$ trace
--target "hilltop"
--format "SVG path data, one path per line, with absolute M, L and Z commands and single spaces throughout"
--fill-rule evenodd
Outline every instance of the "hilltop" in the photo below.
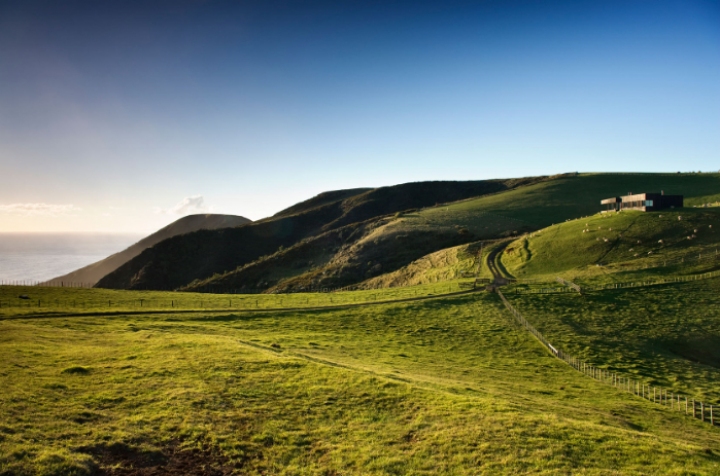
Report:
M 716 253 L 720 245 L 720 208 L 683 208 L 650 213 L 631 211 L 603 213 L 554 225 L 523 237 L 508 245 L 502 257 L 502 264 L 511 275 L 520 279 L 553 280 L 557 275 L 572 280 L 614 280 L 623 275 L 637 275 L 647 268 L 666 267 L 671 272 L 688 272 L 694 269 L 692 258 Z
M 145 251 L 98 282 L 99 287 L 122 289 L 173 289 L 192 285 L 192 289 L 203 290 L 197 282 L 220 278 L 227 279 L 227 274 L 257 262 L 250 275 L 224 282 L 213 282 L 212 287 L 267 289 L 279 283 L 272 273 L 281 275 L 284 279 L 298 277 L 308 271 L 324 273 L 326 265 L 336 270 L 348 261 L 355 263 L 334 278 L 325 280 L 322 285 L 350 284 L 366 278 L 367 272 L 378 263 L 369 264 L 364 252 L 368 247 L 362 239 L 384 224 L 395 213 L 499 192 L 541 181 L 546 177 L 459 182 L 418 182 L 378 188 L 328 192 L 284 210 L 273 216 L 236 229 L 203 230 L 168 239 Z M 444 230 L 428 234 L 418 241 L 419 250 L 400 245 L 401 241 L 393 242 L 390 251 L 374 247 L 379 254 L 402 248 L 389 266 L 399 267 L 429 252 L 468 241 L 468 237 L 454 229 L 449 234 Z M 355 244 L 359 245 L 358 262 L 338 256 L 336 260 L 332 260 L 341 249 Z M 279 267 L 265 262 L 272 257 L 282 257 L 283 266 Z M 301 278 L 300 288 L 309 285 L 309 280 Z M 259 278 L 255 270 L 258 266 L 264 270 Z
M 49 280 L 47 284 L 68 283 L 80 283 L 94 285 L 104 276 L 110 273 L 137 256 L 145 250 L 169 238 L 199 230 L 212 230 L 240 226 L 251 222 L 251 220 L 241 216 L 216 214 L 197 214 L 183 217 L 166 226 L 154 233 L 142 239 L 133 245 L 104 259 L 69 273 Z
M 634 191 L 660 191 L 685 195 L 687 206 L 712 202 L 720 189 L 720 174 L 576 174 L 471 182 L 425 182 L 378 188 L 328 192 L 289 208 L 271 217 L 233 231 L 199 232 L 163 242 L 101 280 L 98 286 L 119 289 L 181 289 L 191 291 L 264 292 L 294 292 L 312 289 L 352 286 L 400 269 L 426 255 L 449 247 L 524 234 L 598 212 L 601 199 Z M 390 285 L 393 280 L 380 280 L 373 283 Z

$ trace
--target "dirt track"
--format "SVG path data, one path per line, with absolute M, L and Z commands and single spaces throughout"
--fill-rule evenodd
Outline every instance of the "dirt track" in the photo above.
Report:
M 509 244 L 510 244 L 511 240 L 502 243 L 488 254 L 487 259 L 487 265 L 493 276 L 494 280 L 493 284 L 497 286 L 502 286 L 508 284 L 510 281 L 505 270 L 498 266 L 496 261 L 498 254 L 502 253 Z

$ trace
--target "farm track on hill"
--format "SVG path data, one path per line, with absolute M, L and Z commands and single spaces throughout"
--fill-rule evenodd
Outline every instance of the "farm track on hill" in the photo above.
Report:
M 487 258 L 487 266 L 493 276 L 495 285 L 506 285 L 509 281 L 509 275 L 499 262 L 498 257 L 513 240 L 508 240 L 502 243 L 497 247 L 490 251 Z

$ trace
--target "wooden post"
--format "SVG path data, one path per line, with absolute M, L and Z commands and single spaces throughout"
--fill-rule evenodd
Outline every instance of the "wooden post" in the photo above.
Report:
M 653 403 L 656 403 L 656 389 L 657 388 L 653 387 Z
M 692 398 L 692 415 L 694 419 L 696 416 L 696 411 L 695 407 L 696 407 L 694 398 L 693 400 Z
M 685 400 L 685 412 L 687 416 L 688 413 L 688 399 L 686 395 Z

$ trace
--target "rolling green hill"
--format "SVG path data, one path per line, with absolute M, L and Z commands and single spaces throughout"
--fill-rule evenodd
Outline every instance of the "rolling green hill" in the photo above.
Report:
M 242 216 L 213 214 L 197 214 L 183 217 L 152 234 L 142 239 L 133 245 L 100 261 L 91 264 L 62 276 L 51 279 L 45 284 L 72 283 L 81 283 L 85 285 L 94 285 L 103 277 L 112 272 L 138 255 L 143 251 L 168 238 L 192 232 L 201 229 L 210 230 L 240 226 L 252 221 Z
M 666 266 L 671 273 L 696 272 L 694 257 L 713 254 L 720 248 L 720 208 L 686 208 L 647 213 L 638 211 L 599 214 L 558 224 L 530 234 L 515 241 L 506 248 L 502 261 L 508 271 L 517 278 L 551 280 L 558 276 L 573 280 L 593 280 L 630 279 L 629 276 L 641 276 L 647 267 Z M 707 264 L 701 261 L 698 266 Z
M 172 289 L 187 286 L 195 280 L 206 282 L 216 274 L 221 275 L 236 271 L 244 266 L 299 244 L 305 245 L 308 241 L 325 233 L 335 231 L 341 245 L 353 245 L 364 236 L 363 231 L 378 226 L 383 217 L 410 208 L 420 208 L 450 201 L 492 193 L 544 180 L 543 176 L 535 178 L 457 182 L 420 182 L 368 190 L 358 189 L 326 193 L 283 211 L 274 216 L 239 228 L 214 231 L 203 230 L 166 240 L 147 250 L 99 281 L 98 286 L 119 289 Z M 339 263 L 331 264 L 326 260 L 317 263 L 317 256 L 334 256 L 325 236 L 318 241 L 320 248 L 304 251 L 302 261 L 313 261 L 313 266 L 332 266 L 333 272 L 322 286 L 350 284 L 367 278 L 367 260 L 363 253 L 357 253 L 356 265 L 348 267 L 349 273 L 336 272 Z M 428 236 L 419 241 L 423 248 L 398 258 L 393 266 L 398 267 L 429 252 L 468 241 L 468 237 L 458 238 L 456 230 L 449 235 L 443 230 L 440 237 Z M 305 270 L 301 267 L 268 271 L 262 277 L 253 269 L 251 279 L 233 279 L 231 287 L 257 288 L 258 283 L 268 283 L 265 289 L 279 284 L 275 276 L 297 277 Z M 293 287 L 306 287 L 311 280 L 300 278 L 300 282 Z M 289 260 L 294 264 L 298 259 L 294 254 Z
M 418 226 L 424 219 L 476 229 L 483 226 L 483 214 L 517 220 L 516 226 L 537 229 L 567 220 L 595 214 L 601 210 L 600 200 L 610 197 L 624 195 L 630 192 L 637 193 L 663 190 L 667 193 L 684 195 L 686 208 L 713 201 L 720 190 L 720 174 L 679 174 L 645 173 L 628 174 L 595 173 L 591 174 L 568 174 L 552 177 L 548 180 L 504 192 L 457 202 L 448 206 L 425 210 L 418 214 Z
M 353 285 L 399 269 L 427 254 L 449 247 L 481 240 L 518 235 L 577 218 L 596 214 L 601 199 L 631 192 L 664 190 L 670 194 L 685 194 L 687 206 L 709 203 L 720 189 L 720 174 L 564 174 L 559 176 L 475 182 L 424 182 L 369 190 L 359 189 L 322 194 L 271 217 L 233 231 L 193 234 L 161 243 L 106 277 L 98 284 L 103 287 L 126 289 L 181 289 L 197 291 L 224 289 L 263 290 L 269 292 L 292 292 L 321 287 L 339 287 Z
M 406 266 L 425 255 L 447 247 L 484 239 L 492 239 L 525 233 L 581 216 L 595 214 L 600 208 L 600 199 L 636 190 L 666 190 L 670 193 L 685 194 L 687 204 L 704 203 L 720 189 L 720 174 L 565 174 L 526 184 L 509 190 L 423 209 L 405 211 L 360 225 L 337 230 L 331 234 L 308 240 L 237 269 L 187 286 L 186 290 L 235 289 L 243 286 L 264 288 L 270 292 L 300 291 L 311 288 L 354 285 L 372 279 L 372 285 L 391 285 L 398 276 L 383 278 L 385 274 L 404 269 L 400 274 L 407 275 Z M 360 199 L 365 194 L 357 194 L 352 200 Z

